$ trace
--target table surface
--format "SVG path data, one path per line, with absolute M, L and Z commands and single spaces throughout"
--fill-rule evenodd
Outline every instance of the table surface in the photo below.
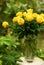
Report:
M 20 59 L 24 62 L 18 62 L 19 65 L 44 65 L 44 61 L 41 59 L 37 57 L 35 57 L 33 62 L 32 63 L 28 63 L 25 58 L 26 57 L 21 57 Z

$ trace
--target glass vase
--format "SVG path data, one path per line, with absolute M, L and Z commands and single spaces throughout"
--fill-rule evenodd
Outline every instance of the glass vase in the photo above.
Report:
M 37 46 L 36 39 L 30 40 L 26 39 L 24 43 L 24 47 L 23 51 L 24 49 L 24 54 L 26 61 L 31 62 L 33 62 L 34 58 L 36 54 Z

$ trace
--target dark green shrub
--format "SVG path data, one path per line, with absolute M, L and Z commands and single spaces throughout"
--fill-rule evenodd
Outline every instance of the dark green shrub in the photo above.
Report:
M 21 52 L 17 50 L 17 48 L 19 45 L 20 44 L 13 39 L 8 37 L 0 37 L 0 56 L 1 54 L 0 60 L 2 61 L 2 65 L 17 65 L 17 61 L 20 61 L 20 59 L 19 59 L 21 55 Z

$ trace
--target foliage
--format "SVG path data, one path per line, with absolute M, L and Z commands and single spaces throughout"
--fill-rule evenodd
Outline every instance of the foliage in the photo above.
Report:
M 44 49 L 38 49 L 36 55 L 44 60 Z
M 0 56 L 1 54 L 0 60 L 2 61 L 2 65 L 17 65 L 17 63 L 16 62 L 21 60 L 19 59 L 21 55 L 21 52 L 17 50 L 17 46 L 19 46 L 19 43 L 14 40 L 14 39 L 7 37 L 0 37 Z M 11 41 L 11 39 L 12 39 L 12 40 Z

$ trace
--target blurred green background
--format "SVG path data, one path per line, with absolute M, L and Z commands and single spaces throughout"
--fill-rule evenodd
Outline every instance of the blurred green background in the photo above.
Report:
M 12 19 L 18 11 L 25 11 L 30 8 L 33 8 L 35 12 L 40 13 L 44 13 L 44 0 L 0 0 L 0 65 L 18 65 L 16 63 L 17 60 L 18 62 L 20 55 L 22 55 L 21 51 L 23 50 L 21 50 L 19 53 L 19 49 L 21 49 L 20 44 L 21 43 L 17 43 L 19 42 L 15 40 L 14 38 L 15 37 L 11 37 L 11 31 L 10 29 L 4 29 L 1 25 L 3 21 L 8 21 L 10 25 L 11 23 L 12 25 Z M 38 41 L 38 47 L 37 56 L 43 59 L 44 59 L 44 31 L 39 37 L 37 43 Z M 11 42 L 11 38 L 12 38 L 12 40 Z M 17 53 L 17 51 L 18 51 L 18 52 Z M 14 57 L 14 55 L 15 55 L 15 56 Z M 8 57 L 9 57 L 9 58 L 8 59 Z M 11 58 L 12 58 L 12 59 L 11 60 Z M 2 60 L 2 61 L 1 62 L 1 60 Z M 6 62 L 5 63 L 5 61 L 6 61 Z M 8 63 L 9 61 L 9 64 Z

